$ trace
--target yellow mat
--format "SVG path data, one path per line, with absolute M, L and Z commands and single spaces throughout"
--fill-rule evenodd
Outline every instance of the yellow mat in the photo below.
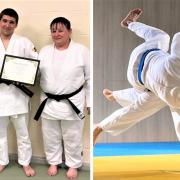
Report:
M 132 180 L 130 179 L 137 180 L 180 180 L 180 155 L 145 155 L 143 156 L 118 156 L 98 157 L 94 157 L 93 168 L 94 166 L 93 174 L 94 172 L 94 179 L 92 180 Z

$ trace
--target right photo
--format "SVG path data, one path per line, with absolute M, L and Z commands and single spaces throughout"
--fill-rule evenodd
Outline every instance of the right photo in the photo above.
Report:
M 93 3 L 93 142 L 94 146 L 93 151 L 93 175 L 94 180 L 145 180 L 176 179 L 180 179 L 180 108 L 180 25 L 179 21 L 180 17 L 180 2 L 177 0 L 153 0 L 149 1 L 145 0 L 94 0 Z

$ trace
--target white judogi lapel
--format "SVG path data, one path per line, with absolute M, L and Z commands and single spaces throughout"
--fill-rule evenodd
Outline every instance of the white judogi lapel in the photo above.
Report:
M 53 63 L 55 50 L 54 45 L 50 45 L 43 48 L 40 52 L 39 58 L 41 62 L 40 64 L 41 80 L 41 86 L 44 92 L 47 92 L 53 94 L 67 94 L 71 93 L 80 88 L 85 82 L 87 79 L 88 88 L 87 88 L 89 92 L 89 62 L 87 63 L 89 60 L 87 48 L 86 48 L 72 41 L 71 42 L 67 50 L 66 50 L 64 58 L 58 65 L 60 67 L 58 72 L 54 73 Z M 53 100 L 48 100 L 44 109 L 46 113 L 55 116 L 59 119 L 69 119 L 67 120 L 77 119 L 68 102 L 64 101 L 57 102 Z M 82 112 L 85 104 L 85 87 L 78 94 L 69 99 L 73 100 L 72 101 Z M 46 99 L 42 92 L 41 100 Z
M 8 116 L 18 114 L 27 113 L 28 111 L 28 103 L 29 97 L 28 97 L 22 92 L 14 86 L 13 85 L 9 85 L 9 86 L 3 83 L 1 84 L 0 85 L 0 95 L 1 99 L 0 104 L 0 116 Z M 0 40 L 0 68 L 1 68 L 5 54 L 9 54 L 11 55 L 25 57 L 37 58 L 37 52 L 34 52 L 33 50 L 34 46 L 32 42 L 28 39 L 24 37 L 13 34 L 11 38 L 8 46 L 6 50 L 5 49 L 1 39 Z

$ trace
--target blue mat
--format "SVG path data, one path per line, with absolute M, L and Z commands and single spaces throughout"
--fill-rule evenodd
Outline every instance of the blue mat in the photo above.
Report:
M 180 142 L 142 142 L 144 143 L 139 142 L 137 143 L 116 143 L 100 144 L 100 143 L 95 145 L 94 150 L 94 156 L 122 156 L 141 155 L 151 155 L 170 154 L 180 154 Z

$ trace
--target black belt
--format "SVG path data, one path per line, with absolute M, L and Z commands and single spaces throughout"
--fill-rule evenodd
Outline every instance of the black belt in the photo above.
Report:
M 58 102 L 62 100 L 67 100 L 80 119 L 83 119 L 85 116 L 72 102 L 69 98 L 75 95 L 81 91 L 83 87 L 82 85 L 80 88 L 73 92 L 69 94 L 56 95 L 48 93 L 45 93 L 47 97 L 40 105 L 35 115 L 34 119 L 37 121 L 38 121 L 39 117 L 40 117 L 43 110 L 48 99 L 52 99 L 58 101 Z
M 13 84 L 15 86 L 23 92 L 30 97 L 31 97 L 35 94 L 31 91 L 25 86 L 21 84 L 17 84 L 7 80 L 4 80 L 0 79 L 0 84 L 3 83 L 7 85 Z

